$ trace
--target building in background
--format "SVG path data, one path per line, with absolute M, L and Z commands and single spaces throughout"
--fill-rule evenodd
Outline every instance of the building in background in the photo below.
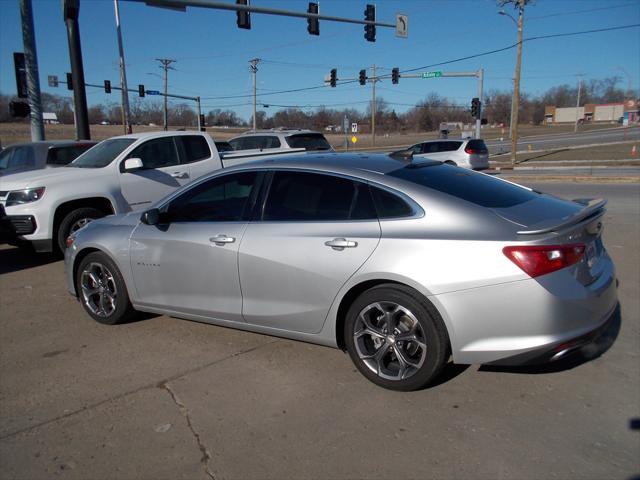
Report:
M 598 104 L 586 104 L 580 107 L 567 107 L 545 106 L 545 123 L 549 124 L 570 123 L 574 123 L 577 118 L 580 123 L 613 123 L 618 122 L 623 117 L 626 110 L 627 102 L 622 102 L 618 103 Z M 637 121 L 637 102 L 631 101 L 636 107 L 634 121 Z

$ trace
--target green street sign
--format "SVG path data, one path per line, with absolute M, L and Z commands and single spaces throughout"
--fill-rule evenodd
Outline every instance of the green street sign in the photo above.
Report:
M 435 71 L 431 72 L 424 72 L 422 73 L 422 77 L 423 79 L 428 78 L 432 78 L 441 77 L 442 75 L 442 71 Z

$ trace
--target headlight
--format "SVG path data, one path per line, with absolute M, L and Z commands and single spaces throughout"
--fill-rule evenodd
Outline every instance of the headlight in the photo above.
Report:
M 43 196 L 45 191 L 45 187 L 38 187 L 22 190 L 18 190 L 12 191 L 8 194 L 6 202 L 6 207 L 11 206 L 23 204 L 33 202 L 39 200 Z

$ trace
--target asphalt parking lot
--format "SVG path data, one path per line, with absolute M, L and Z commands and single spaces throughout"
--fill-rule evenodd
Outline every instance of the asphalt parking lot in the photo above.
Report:
M 640 430 L 632 430 L 630 421 L 640 417 L 640 185 L 633 184 L 540 183 L 533 187 L 569 198 L 603 196 L 611 200 L 605 222 L 605 244 L 618 269 L 622 323 L 613 347 L 592 361 L 571 360 L 552 368 L 504 369 L 475 366 L 449 366 L 439 384 L 414 393 L 391 392 L 372 385 L 357 372 L 346 355 L 337 350 L 161 316 L 112 327 L 94 323 L 67 293 L 63 281 L 63 263 L 51 257 L 28 255 L 12 247 L 0 246 L 0 478 L 65 478 L 74 479 L 131 478 L 163 479 L 400 478 L 631 479 L 640 475 Z

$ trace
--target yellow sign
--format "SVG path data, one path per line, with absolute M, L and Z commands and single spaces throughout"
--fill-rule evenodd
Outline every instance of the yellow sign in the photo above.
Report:
M 358 140 L 357 137 L 355 135 L 351 137 L 351 141 L 354 145 Z

